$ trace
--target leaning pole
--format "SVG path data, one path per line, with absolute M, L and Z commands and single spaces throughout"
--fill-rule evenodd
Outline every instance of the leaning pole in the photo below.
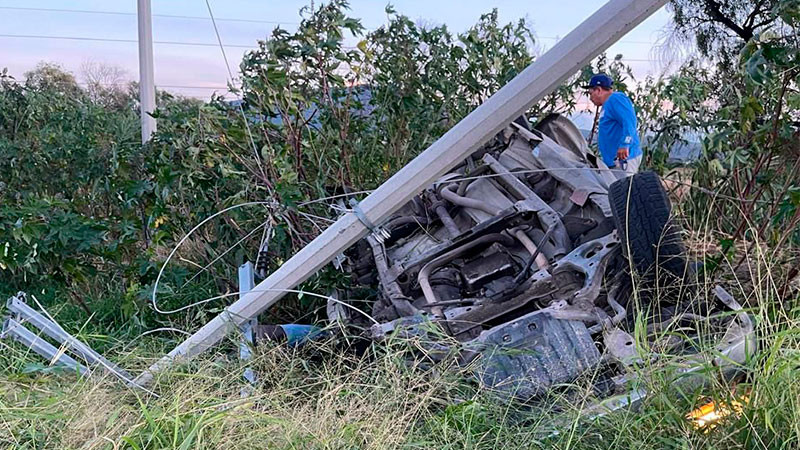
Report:
M 424 151 L 358 204 L 369 222 L 379 224 L 448 170 L 467 157 L 513 120 L 549 93 L 561 83 L 665 4 L 669 0 L 610 0 L 549 50 L 462 120 Z M 294 288 L 314 274 L 337 255 L 368 234 L 369 230 L 354 214 L 347 213 L 255 287 L 137 377 L 136 382 L 141 385 L 149 384 L 157 373 L 178 359 L 191 357 L 203 352 L 220 341 L 230 331 L 237 329 L 243 323 L 259 315 L 285 295 L 285 290 Z

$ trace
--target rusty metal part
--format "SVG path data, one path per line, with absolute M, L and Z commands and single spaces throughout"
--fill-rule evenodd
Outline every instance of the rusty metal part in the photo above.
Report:
M 498 233 L 483 236 L 445 253 L 427 263 L 420 271 L 418 277 L 418 282 L 425 298 L 428 304 L 435 304 L 437 300 L 429 281 L 430 274 L 435 269 L 474 248 L 484 245 L 496 242 L 501 242 L 507 245 L 512 245 L 513 241 L 509 236 Z M 443 316 L 441 307 L 435 305 L 431 310 L 438 318 Z
M 509 231 L 522 243 L 522 244 L 531 255 L 533 257 L 538 269 L 546 269 L 548 265 L 547 259 L 541 252 L 533 241 L 526 233 L 523 227 L 517 227 Z
M 389 270 L 383 245 L 371 235 L 366 238 L 372 250 L 379 278 L 390 303 L 397 311 L 399 315 L 412 315 L 418 311 L 411 303 L 409 298 L 405 295 L 396 280 L 389 276 Z
M 490 154 L 486 154 L 483 158 L 484 162 L 498 175 L 497 181 L 518 199 L 527 203 L 533 211 L 535 211 L 543 229 L 553 228 L 552 237 L 556 245 L 557 253 L 557 257 L 567 253 L 573 248 L 565 227 L 558 214 L 531 189 L 511 173 Z
M 468 197 L 461 196 L 456 193 L 457 185 L 452 184 L 445 187 L 441 190 L 440 195 L 445 199 L 456 205 L 468 208 L 476 209 L 485 212 L 490 215 L 495 216 L 500 213 L 501 209 L 486 202 Z

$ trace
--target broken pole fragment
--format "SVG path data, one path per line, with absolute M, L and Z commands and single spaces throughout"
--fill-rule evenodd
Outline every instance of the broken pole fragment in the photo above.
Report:
M 81 341 L 68 333 L 58 324 L 32 308 L 24 302 L 24 293 L 20 293 L 8 299 L 6 306 L 6 311 L 11 312 L 17 319 L 24 323 L 28 323 L 39 330 L 45 335 L 60 343 L 64 349 L 82 358 L 87 367 L 97 366 L 129 383 L 132 378 L 130 374 L 108 360 Z
M 8 336 L 27 347 L 30 350 L 38 354 L 49 361 L 50 364 L 57 363 L 83 375 L 88 374 L 88 369 L 68 355 L 64 353 L 62 349 L 57 348 L 38 335 L 29 330 L 20 323 L 11 318 L 7 318 L 3 323 L 0 338 Z
M 243 323 L 240 329 L 242 336 L 239 346 L 240 355 L 240 359 L 244 361 L 249 361 L 252 356 L 251 348 L 255 343 L 254 335 L 257 324 L 257 320 L 254 318 Z M 252 262 L 246 261 L 238 270 L 240 299 L 242 297 L 254 287 L 254 266 Z M 251 367 L 245 367 L 243 375 L 244 379 L 253 386 L 256 382 L 256 376 Z M 249 388 L 243 388 L 240 396 L 245 397 L 249 395 Z
M 665 4 L 667 0 L 610 0 L 549 50 L 462 120 L 360 203 L 364 215 L 373 223 L 379 224 L 457 163 L 463 160 L 570 76 Z M 346 214 L 254 288 L 140 375 L 136 381 L 141 384 L 149 383 L 154 375 L 177 359 L 191 357 L 201 353 L 217 343 L 228 333 L 259 314 L 283 297 L 286 289 L 292 289 L 310 277 L 342 251 L 348 248 L 368 233 L 366 226 L 353 214 Z

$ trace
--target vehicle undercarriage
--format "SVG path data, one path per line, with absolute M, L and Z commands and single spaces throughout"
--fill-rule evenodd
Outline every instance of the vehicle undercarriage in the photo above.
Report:
M 329 318 L 366 329 L 368 337 L 379 340 L 392 336 L 419 337 L 429 344 L 429 358 L 455 351 L 463 364 L 475 364 L 475 375 L 482 385 L 519 400 L 535 399 L 559 384 L 570 383 L 588 371 L 596 370 L 596 390 L 605 399 L 627 392 L 637 364 L 657 353 L 684 355 L 688 373 L 709 360 L 697 353 L 698 343 L 712 338 L 716 349 L 715 363 L 724 376 L 731 376 L 755 348 L 752 321 L 737 302 L 719 286 L 711 298 L 695 287 L 693 269 L 687 262 L 679 229 L 672 220 L 669 201 L 657 175 L 650 171 L 630 177 L 607 168 L 589 152 L 585 141 L 570 120 L 551 114 L 532 129 L 514 122 L 476 153 L 415 198 L 347 253 L 347 268 L 355 285 L 378 290 L 370 315 L 377 324 L 334 301 L 328 305 Z M 645 328 L 635 332 L 636 323 Z

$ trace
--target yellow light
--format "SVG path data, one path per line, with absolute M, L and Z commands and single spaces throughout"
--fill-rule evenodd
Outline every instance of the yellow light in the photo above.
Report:
M 693 423 L 696 428 L 701 429 L 705 428 L 707 430 L 712 429 L 721 420 L 734 414 L 740 414 L 743 408 L 743 404 L 747 403 L 750 398 L 746 395 L 742 395 L 736 400 L 731 401 L 730 404 L 719 402 L 719 403 L 712 401 L 701 406 L 690 412 L 686 417 Z

